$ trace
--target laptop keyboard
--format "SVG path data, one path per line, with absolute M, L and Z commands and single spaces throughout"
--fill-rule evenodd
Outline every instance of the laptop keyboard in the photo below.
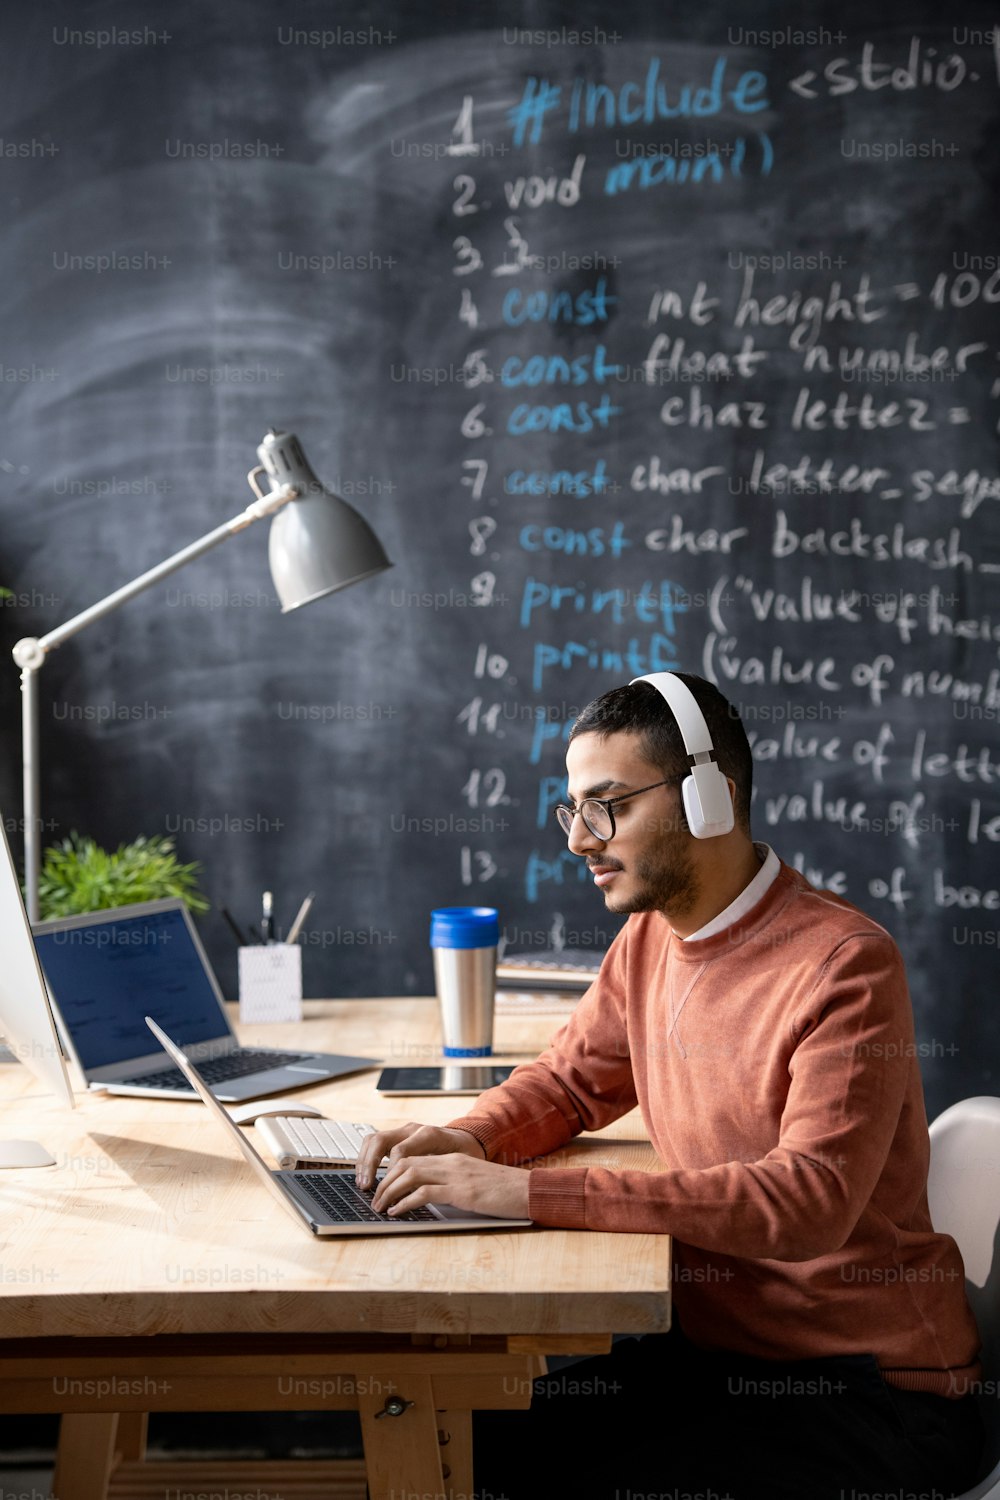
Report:
M 284 1051 L 241 1049 L 239 1051 L 216 1058 L 199 1061 L 194 1060 L 194 1064 L 202 1078 L 210 1085 L 300 1062 L 313 1055 Z M 180 1070 L 170 1067 L 157 1072 L 144 1074 L 139 1077 L 116 1080 L 119 1084 L 168 1089 L 191 1093 L 191 1086 Z
M 375 1212 L 370 1206 L 375 1189 L 364 1191 L 357 1188 L 352 1175 L 327 1172 L 299 1172 L 294 1173 L 295 1181 L 322 1210 L 328 1222 L 347 1223 L 387 1223 L 428 1221 L 442 1223 L 429 1208 L 419 1208 L 391 1217 L 387 1214 Z

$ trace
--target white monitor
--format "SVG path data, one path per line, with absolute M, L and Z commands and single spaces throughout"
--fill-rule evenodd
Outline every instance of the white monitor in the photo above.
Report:
M 29 925 L 14 864 L 0 816 L 0 1029 L 13 1055 L 30 1069 L 45 1090 L 72 1109 L 74 1098 L 50 1006 L 48 994 Z M 36 1141 L 0 1140 L 0 1167 L 51 1165 L 55 1159 Z

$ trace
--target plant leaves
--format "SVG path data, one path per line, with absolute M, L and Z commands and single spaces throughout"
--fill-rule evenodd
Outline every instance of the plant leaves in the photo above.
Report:
M 39 904 L 42 919 L 85 913 L 169 897 L 181 897 L 191 911 L 208 911 L 209 903 L 198 890 L 199 862 L 180 864 L 174 851 L 174 840 L 168 836 L 147 838 L 142 836 L 112 852 L 100 848 L 93 839 L 72 831 L 68 838 L 45 849 L 39 883 Z

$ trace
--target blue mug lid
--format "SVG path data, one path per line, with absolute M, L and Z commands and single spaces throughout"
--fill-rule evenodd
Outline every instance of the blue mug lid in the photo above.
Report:
M 430 943 L 431 947 L 465 949 L 496 946 L 499 941 L 499 914 L 497 909 L 488 907 L 447 907 L 433 910 L 431 914 Z

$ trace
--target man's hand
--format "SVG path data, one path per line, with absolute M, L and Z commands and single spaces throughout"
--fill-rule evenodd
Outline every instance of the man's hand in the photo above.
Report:
M 369 1135 L 363 1142 L 356 1163 L 356 1180 L 358 1188 L 367 1189 L 373 1184 L 376 1170 L 383 1156 L 388 1156 L 390 1167 L 404 1157 L 460 1153 L 481 1160 L 485 1157 L 484 1148 L 471 1133 L 459 1129 L 421 1125 L 413 1121 L 403 1126 Z
M 528 1171 L 486 1162 L 484 1149 L 472 1134 L 457 1128 L 426 1126 L 411 1122 L 403 1126 L 373 1134 L 364 1140 L 356 1164 L 356 1183 L 362 1189 L 368 1188 L 375 1182 L 375 1172 L 383 1156 L 388 1155 L 389 1166 L 371 1202 L 376 1211 L 395 1215 L 434 1201 L 445 1202 L 462 1209 L 508 1217 L 528 1218 Z
M 392 1216 L 425 1206 L 429 1202 L 447 1203 L 457 1208 L 509 1218 L 528 1218 L 529 1174 L 525 1169 L 474 1159 L 467 1154 L 454 1152 L 423 1156 L 400 1156 L 387 1170 L 372 1200 L 372 1208 Z

